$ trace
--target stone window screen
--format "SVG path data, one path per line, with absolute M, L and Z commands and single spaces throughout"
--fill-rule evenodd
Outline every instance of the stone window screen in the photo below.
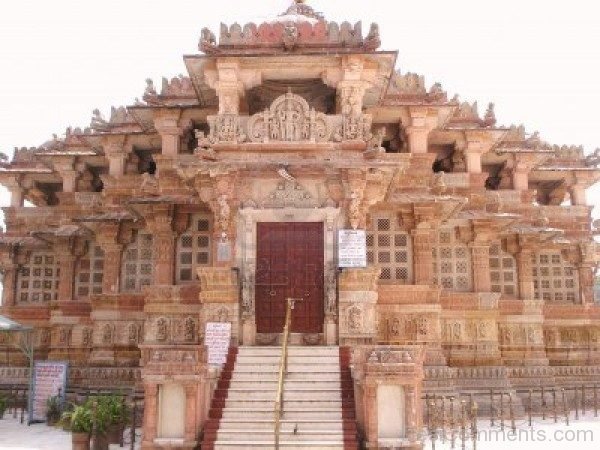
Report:
M 490 255 L 489 259 L 491 286 L 492 292 L 500 293 L 510 297 L 518 297 L 517 265 L 516 260 L 512 255 L 503 251 L 500 243 L 495 243 L 490 246 Z
M 55 255 L 47 252 L 33 252 L 26 264 L 22 265 L 18 273 L 17 286 L 17 301 L 20 303 L 38 304 L 47 303 L 58 298 L 58 288 L 60 271 L 58 261 Z
M 410 235 L 401 229 L 398 219 L 392 215 L 373 216 L 370 228 L 367 232 L 367 260 L 368 264 L 374 264 L 381 267 L 380 281 L 383 283 L 396 284 L 408 284 L 412 283 L 413 274 L 412 271 L 412 240 Z
M 458 240 L 454 229 L 445 229 L 439 231 L 437 244 L 432 248 L 434 284 L 446 289 L 451 290 L 465 292 L 472 290 L 472 273 L 471 252 L 469 247 Z
M 210 219 L 207 215 L 201 214 L 194 214 L 191 218 L 189 227 L 185 232 L 181 234 L 177 241 L 176 268 L 176 280 L 178 284 L 182 284 L 196 281 L 197 268 L 211 265 L 211 244 L 212 228 Z
M 102 293 L 104 262 L 104 252 L 99 246 L 91 245 L 87 253 L 79 259 L 76 266 L 75 283 L 75 297 L 79 299 L 88 297 L 91 295 Z
M 578 273 L 575 267 L 567 262 L 563 257 L 560 251 L 544 251 L 533 255 L 533 266 L 534 292 L 535 298 L 547 301 L 575 303 L 579 301 L 579 296 Z
M 153 280 L 153 268 L 154 264 L 153 257 L 153 238 L 151 234 L 142 231 L 138 231 L 133 240 L 124 250 L 122 258 L 121 290 L 124 292 L 137 292 L 141 291 L 142 287 L 152 284 Z

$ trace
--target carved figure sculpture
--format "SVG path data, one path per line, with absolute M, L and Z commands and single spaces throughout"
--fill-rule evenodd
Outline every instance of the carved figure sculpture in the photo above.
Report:
M 167 319 L 163 318 L 159 318 L 157 322 L 157 326 L 156 339 L 157 341 L 162 342 L 166 341 L 168 338 L 168 323 Z

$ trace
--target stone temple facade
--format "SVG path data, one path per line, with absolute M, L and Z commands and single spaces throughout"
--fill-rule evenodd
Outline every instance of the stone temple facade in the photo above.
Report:
M 377 24 L 364 33 L 359 24 L 329 22 L 303 2 L 295 2 L 284 14 L 262 24 L 222 26 L 218 38 L 206 28 L 201 34 L 198 54 L 183 57 L 188 75 L 147 84 L 142 100 L 112 110 L 108 119 L 96 110 L 87 129 L 71 129 L 38 147 L 16 149 L 11 162 L 1 164 L 0 182 L 12 192 L 11 206 L 4 209 L 7 231 L 0 236 L 0 261 L 4 286 L 1 314 L 36 327 L 37 357 L 71 361 L 71 382 L 80 385 L 145 386 L 147 411 L 154 407 L 165 379 L 183 383 L 187 400 L 185 442 L 194 442 L 206 418 L 215 374 L 206 366 L 203 339 L 206 322 L 231 322 L 233 347 L 278 344 L 288 296 L 305 300 L 293 311 L 292 344 L 310 346 L 342 346 L 354 349 L 355 384 L 361 386 L 370 369 L 359 370 L 361 355 L 373 362 L 364 348 L 381 345 L 420 345 L 425 391 L 520 387 L 590 380 L 600 375 L 600 306 L 594 302 L 593 282 L 598 256 L 585 190 L 600 178 L 598 153 L 585 158 L 582 148 L 550 145 L 521 126 L 498 126 L 492 103 L 481 116 L 476 105 L 450 98 L 438 82 L 428 89 L 422 76 L 397 70 L 397 51 L 381 51 Z M 367 267 L 339 269 L 338 230 L 366 230 Z M 23 363 L 17 351 L 0 351 L 1 365 Z M 357 405 L 368 405 L 371 397 L 357 386 Z M 156 418 L 147 417 L 145 432 L 156 433 Z M 361 427 L 369 428 L 368 412 L 357 414 Z

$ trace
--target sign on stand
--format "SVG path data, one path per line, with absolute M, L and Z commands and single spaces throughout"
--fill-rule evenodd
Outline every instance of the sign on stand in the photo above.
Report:
M 60 401 L 64 403 L 67 384 L 68 363 L 64 362 L 50 361 L 35 362 L 33 378 L 33 384 L 32 407 L 29 414 L 29 423 L 46 421 L 47 400 L 51 397 L 60 395 Z
M 221 366 L 226 363 L 228 353 L 231 339 L 231 323 L 220 323 L 208 322 L 206 324 L 205 337 L 205 343 L 208 353 L 208 364 L 214 366 Z
M 367 267 L 366 236 L 366 230 L 339 230 L 338 235 L 338 259 L 340 268 L 362 268 Z

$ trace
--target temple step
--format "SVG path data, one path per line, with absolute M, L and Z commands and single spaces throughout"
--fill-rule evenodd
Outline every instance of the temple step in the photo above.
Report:
M 280 432 L 280 447 L 287 449 L 358 449 L 355 415 L 353 386 L 349 376 L 347 351 L 336 347 L 290 347 Z M 239 347 L 234 363 L 223 371 L 211 404 L 210 418 L 205 427 L 202 448 L 220 450 L 249 448 L 254 449 L 274 448 L 275 432 L 274 410 L 281 350 L 276 347 Z

